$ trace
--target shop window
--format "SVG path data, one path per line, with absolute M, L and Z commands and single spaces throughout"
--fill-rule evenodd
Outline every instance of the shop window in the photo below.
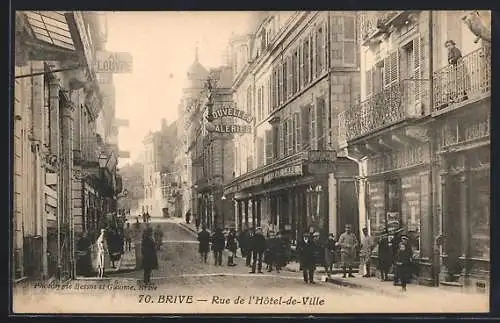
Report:
M 386 182 L 386 188 L 385 192 L 386 208 L 385 207 L 386 212 L 385 216 L 386 228 L 389 230 L 393 229 L 396 230 L 401 227 L 401 179 L 392 179 L 387 181 Z

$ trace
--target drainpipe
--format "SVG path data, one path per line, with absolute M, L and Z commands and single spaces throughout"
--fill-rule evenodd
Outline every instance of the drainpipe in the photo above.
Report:
M 354 161 L 358 165 L 358 169 L 359 175 L 355 179 L 359 184 L 359 190 L 357 196 L 358 200 L 359 222 L 359 228 L 360 232 L 359 233 L 361 237 L 363 227 L 367 227 L 370 234 L 371 232 L 369 225 L 369 221 L 367 217 L 366 206 L 366 173 L 364 169 L 364 157 L 359 159 L 349 155 L 347 148 L 345 148 L 346 153 L 345 157 L 350 160 Z

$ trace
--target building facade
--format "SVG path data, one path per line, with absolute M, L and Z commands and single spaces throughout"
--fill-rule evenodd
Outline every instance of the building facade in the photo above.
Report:
M 338 153 L 337 126 L 337 114 L 358 97 L 359 62 L 356 44 L 357 33 L 355 12 L 270 12 L 262 17 L 250 36 L 237 39 L 233 44 L 233 61 L 236 67 L 233 88 L 236 105 L 254 116 L 256 121 L 251 134 L 244 134 L 236 138 L 235 163 L 235 179 L 225 187 L 225 196 L 234 200 L 236 211 L 236 222 L 239 229 L 248 226 L 262 226 L 264 230 L 285 231 L 294 242 L 304 232 L 312 230 L 318 231 L 324 236 L 330 232 L 341 233 L 345 224 L 353 224 L 355 229 L 359 229 L 357 192 L 354 177 L 358 172 L 358 164 Z
M 175 204 L 173 200 L 175 192 L 173 188 L 178 185 L 176 174 L 174 167 L 174 144 L 172 140 L 176 134 L 176 124 L 167 125 L 166 120 L 162 119 L 161 129 L 159 131 L 151 132 L 143 139 L 145 156 L 143 164 L 144 166 L 144 198 L 142 208 L 142 213 L 148 213 L 153 217 L 166 217 L 175 214 Z
M 361 100 L 342 113 L 339 126 L 350 156 L 362 160 L 365 172 L 368 224 L 372 234 L 377 235 L 387 230 L 402 228 L 408 233 L 419 267 L 419 279 L 421 283 L 438 284 L 440 271 L 442 281 L 468 280 L 473 277 L 484 279 L 488 274 L 489 239 L 485 233 L 488 222 L 485 214 L 489 213 L 489 173 L 489 89 L 490 67 L 489 58 L 483 42 L 474 43 L 475 37 L 464 21 L 467 12 L 449 11 L 384 11 L 386 12 L 364 12 L 361 19 Z M 448 53 L 444 45 L 447 40 L 455 41 L 463 56 L 457 64 L 450 64 Z M 459 203 L 451 202 L 456 197 L 460 196 Z
M 108 212 L 103 207 L 103 191 L 112 191 L 110 198 L 116 194 L 116 175 L 113 171 L 104 178 L 101 172 L 106 165 L 99 167 L 99 163 L 86 166 L 100 157 L 108 166 L 113 163 L 109 153 L 98 151 L 98 141 L 95 132 L 95 121 L 102 108 L 101 99 L 102 94 L 93 67 L 92 54 L 97 48 L 90 40 L 89 32 L 97 34 L 104 31 L 93 15 L 80 12 L 44 12 L 25 11 L 16 13 L 14 111 L 14 170 L 13 247 L 13 280 L 25 278 L 36 279 L 54 277 L 62 279 L 75 277 L 76 271 L 75 243 L 79 236 L 89 230 L 87 219 Z M 95 210 L 84 208 L 84 185 L 89 185 L 99 195 L 98 202 L 93 202 Z

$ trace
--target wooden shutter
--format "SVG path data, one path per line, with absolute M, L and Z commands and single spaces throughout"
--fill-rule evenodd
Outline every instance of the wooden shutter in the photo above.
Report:
M 311 105 L 310 108 L 310 145 L 309 149 L 315 149 L 316 145 L 317 135 L 316 128 L 317 124 L 316 117 L 316 109 L 315 105 Z
M 295 151 L 297 152 L 301 150 L 301 131 L 300 116 L 298 112 L 297 112 L 293 114 L 294 118 L 294 123 L 295 143 Z
M 273 157 L 273 137 L 272 130 L 266 130 L 265 133 L 265 163 L 268 164 L 272 163 Z
M 304 83 L 304 42 L 301 42 L 299 49 L 299 77 L 298 75 L 299 81 L 299 90 L 303 87 Z
M 283 157 L 284 156 L 285 148 L 285 136 L 286 128 L 284 120 L 281 120 L 281 121 L 277 128 L 278 132 L 279 144 L 279 157 Z
M 310 128 L 309 130 L 310 124 L 310 115 L 309 106 L 305 106 L 301 108 L 301 132 L 302 150 L 308 150 L 309 148 L 310 135 L 309 137 Z
M 293 118 L 291 117 L 289 117 L 287 121 L 287 133 L 288 137 L 287 139 L 288 151 L 288 155 L 292 155 L 294 151 L 295 145 L 294 139 L 294 135 Z
M 365 72 L 366 90 L 366 97 L 370 97 L 373 93 L 373 67 Z
M 388 55 L 384 58 L 384 87 L 387 87 L 392 85 L 393 83 L 398 82 L 399 78 L 399 50 L 394 50 Z
M 322 150 L 325 149 L 325 137 L 324 124 L 325 114 L 324 116 L 325 108 L 325 99 L 321 98 L 317 100 L 316 108 L 317 132 L 316 137 L 317 135 L 317 145 L 316 149 Z
M 413 78 L 415 79 L 414 84 L 414 98 L 417 100 L 421 100 L 421 90 L 422 92 L 420 80 L 422 77 L 422 62 L 423 60 L 422 53 L 420 36 L 419 36 L 413 40 Z
M 328 49 L 327 51 L 328 45 L 328 41 L 329 35 L 328 24 L 325 22 L 323 25 L 323 49 L 322 47 L 323 53 L 323 70 L 325 70 L 329 68 L 328 55 Z
M 293 83 L 294 85 L 293 70 L 293 62 L 292 58 L 293 53 L 287 58 L 288 66 L 287 64 L 288 76 L 288 97 L 291 97 L 294 93 L 294 89 Z
M 264 153 L 264 139 L 260 137 L 257 140 L 257 166 L 259 167 L 263 166 L 265 160 Z
M 316 68 L 315 67 L 316 61 L 315 57 L 316 53 L 316 43 L 314 35 L 316 34 L 312 33 L 311 32 L 310 39 L 310 81 L 312 81 L 315 77 Z

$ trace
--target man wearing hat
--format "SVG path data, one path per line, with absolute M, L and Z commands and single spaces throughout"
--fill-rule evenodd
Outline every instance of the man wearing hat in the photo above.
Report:
M 341 259 L 343 271 L 343 278 L 346 278 L 347 274 L 347 268 L 348 270 L 349 277 L 355 277 L 352 273 L 352 269 L 353 263 L 355 259 L 356 253 L 356 249 L 358 245 L 358 241 L 354 233 L 351 231 L 352 227 L 350 224 L 345 224 L 345 232 L 341 234 L 337 243 L 337 246 L 340 246 L 341 250 Z
M 372 237 L 368 234 L 368 230 L 365 226 L 362 230 L 363 234 L 361 241 L 360 252 L 361 268 L 363 272 L 363 277 L 371 277 L 370 264 L 371 266 L 371 255 L 374 245 L 372 241 Z
M 396 270 L 398 274 L 401 283 L 402 291 L 406 291 L 406 287 L 408 282 L 410 281 L 412 270 L 411 264 L 412 264 L 413 251 L 409 243 L 407 234 L 403 233 L 401 236 L 401 241 L 399 242 L 396 254 Z
M 309 233 L 305 232 L 303 235 L 303 239 L 299 242 L 298 246 L 298 250 L 300 266 L 303 272 L 303 276 L 305 283 L 309 283 L 314 284 L 315 259 L 315 244 L 312 240 Z
M 255 273 L 256 269 L 258 270 L 258 273 L 262 273 L 262 259 L 266 246 L 266 240 L 262 232 L 261 227 L 257 227 L 254 235 L 251 240 L 251 246 L 253 262 L 252 263 L 252 269 L 250 273 Z

